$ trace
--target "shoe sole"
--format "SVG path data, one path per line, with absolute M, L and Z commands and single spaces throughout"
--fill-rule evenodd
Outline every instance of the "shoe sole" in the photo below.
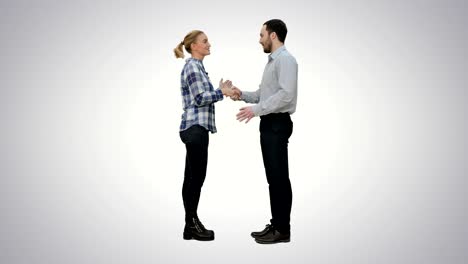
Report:
M 271 244 L 282 243 L 286 243 L 290 242 L 290 239 L 285 239 L 274 241 L 263 241 L 256 239 L 255 238 L 255 242 L 259 243 L 260 244 Z

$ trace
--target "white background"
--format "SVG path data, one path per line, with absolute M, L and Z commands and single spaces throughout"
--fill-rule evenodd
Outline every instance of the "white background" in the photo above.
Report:
M 0 145 L 0 263 L 26 263 L 361 263 L 465 263 L 468 242 L 466 183 L 467 157 L 467 57 L 466 2 L 458 1 L 238 1 L 230 3 L 218 1 L 99 1 L 3 1 L 0 5 L 0 120 L 2 124 Z M 293 188 L 292 241 L 288 244 L 266 246 L 255 244 L 249 233 L 263 228 L 270 218 L 268 191 L 259 144 L 258 117 L 247 124 L 236 122 L 235 115 L 243 104 L 226 99 L 216 105 L 217 133 L 210 136 L 208 174 L 202 193 L 199 214 L 206 227 L 216 230 L 216 239 L 213 243 L 182 240 L 183 210 L 181 195 L 185 150 L 178 133 L 181 112 L 180 73 L 184 61 L 175 59 L 172 50 L 191 29 L 202 29 L 210 39 L 212 54 L 203 61 L 214 85 L 222 78 L 230 79 L 241 89 L 251 91 L 257 89 L 267 58 L 258 42 L 261 25 L 272 17 L 285 20 L 289 30 L 285 45 L 299 63 L 299 94 L 297 112 L 293 115 L 294 129 L 289 146 L 291 179 Z

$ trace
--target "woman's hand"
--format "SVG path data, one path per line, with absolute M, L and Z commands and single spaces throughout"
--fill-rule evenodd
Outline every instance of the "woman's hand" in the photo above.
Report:
M 223 82 L 223 79 L 221 79 L 219 83 L 220 88 L 223 94 L 223 95 L 228 96 L 230 97 L 234 95 L 235 91 L 232 88 L 232 82 L 229 80 L 227 80 Z

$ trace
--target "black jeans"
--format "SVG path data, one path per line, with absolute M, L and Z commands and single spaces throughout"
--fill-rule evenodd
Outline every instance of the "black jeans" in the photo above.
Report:
M 293 130 L 293 125 L 289 113 L 275 113 L 270 115 L 261 116 L 260 127 L 260 139 L 263 159 L 267 181 L 269 185 L 270 204 L 272 217 L 271 223 L 281 233 L 290 233 L 290 218 L 292 203 L 292 190 L 289 177 L 288 160 L 288 142 Z
M 186 222 L 193 217 L 197 217 L 197 210 L 201 191 L 206 175 L 208 156 L 209 135 L 207 130 L 203 127 L 198 125 L 195 125 L 179 133 L 182 141 L 186 147 L 186 155 L 184 179 L 182 193 L 185 211 L 185 218 Z

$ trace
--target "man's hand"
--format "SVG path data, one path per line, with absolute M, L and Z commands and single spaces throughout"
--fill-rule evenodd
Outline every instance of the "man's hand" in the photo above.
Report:
M 238 121 L 241 122 L 245 120 L 247 121 L 244 123 L 248 123 L 255 115 L 252 110 L 252 107 L 250 106 L 246 107 L 242 107 L 239 112 L 236 116 Z
M 230 98 L 235 101 L 236 101 L 240 100 L 241 94 L 242 96 L 242 91 L 235 86 L 233 86 L 232 89 L 234 93 L 233 94 Z

